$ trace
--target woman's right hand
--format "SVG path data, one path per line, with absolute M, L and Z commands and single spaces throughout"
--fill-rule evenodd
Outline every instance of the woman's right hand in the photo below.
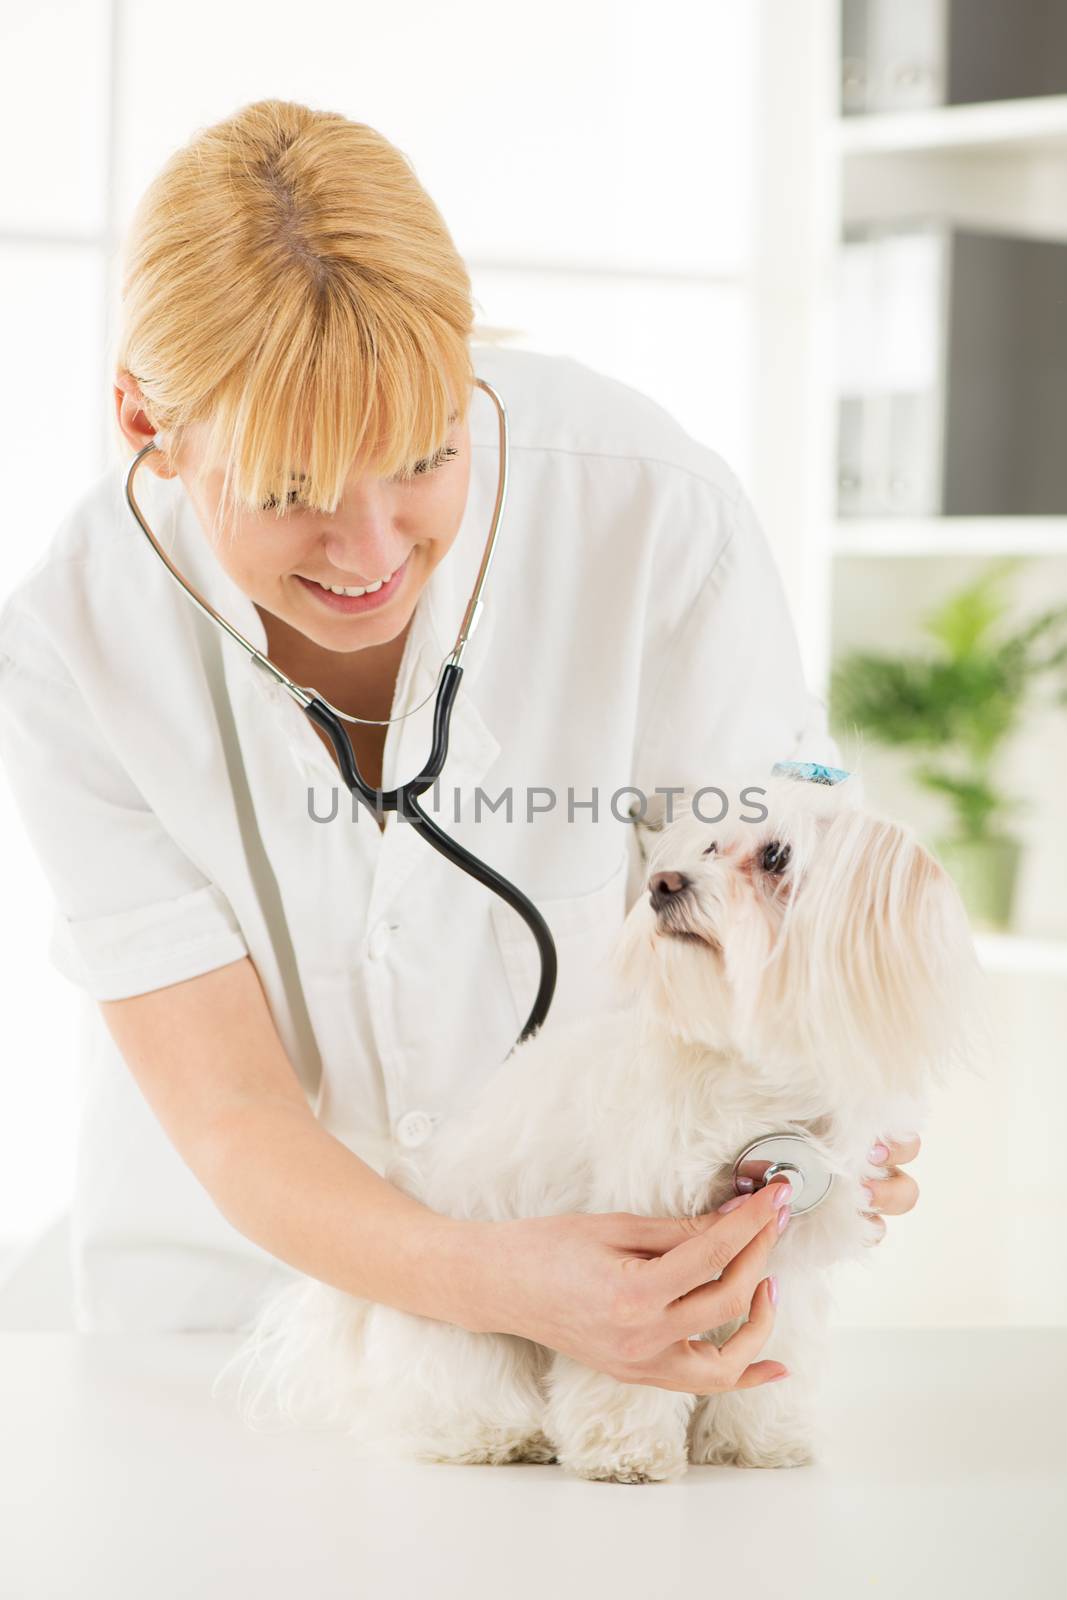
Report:
M 765 1268 L 780 1232 L 779 1215 L 788 1216 L 789 1182 L 774 1182 L 718 1211 L 693 1218 L 648 1218 L 628 1213 L 569 1214 L 491 1222 L 465 1221 L 464 1284 L 454 1284 L 463 1301 L 462 1325 L 473 1331 L 511 1333 L 534 1341 L 619 1380 L 699 1395 L 757 1386 L 789 1374 L 781 1362 L 753 1360 L 771 1334 L 775 1313 Z M 720 1346 L 692 1335 L 747 1315 L 747 1321 Z

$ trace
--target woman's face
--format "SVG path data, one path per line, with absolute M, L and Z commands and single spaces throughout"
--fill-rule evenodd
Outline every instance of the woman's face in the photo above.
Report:
M 353 468 L 338 507 L 331 515 L 302 508 L 295 479 L 288 510 L 279 518 L 273 509 L 233 514 L 216 539 L 213 532 L 224 472 L 203 462 L 204 426 L 191 427 L 177 469 L 220 565 L 255 605 L 328 652 L 347 653 L 394 640 L 405 630 L 429 576 L 450 549 L 459 530 L 467 499 L 470 471 L 470 430 L 466 420 L 454 424 L 437 455 L 422 462 L 411 479 L 382 480 Z M 118 380 L 120 426 L 138 449 L 153 436 L 135 429 L 130 409 L 137 402 Z M 364 597 L 338 597 L 321 586 L 364 588 L 389 580 Z M 144 461 L 165 476 L 175 476 L 174 464 L 152 453 Z

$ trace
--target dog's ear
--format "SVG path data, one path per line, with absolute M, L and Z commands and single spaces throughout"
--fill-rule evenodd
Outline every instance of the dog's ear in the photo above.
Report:
M 631 805 L 630 813 L 638 827 L 657 834 L 681 817 L 691 814 L 694 788 L 671 788 L 666 792 L 662 789 L 656 790 L 644 797 L 644 805 L 635 800 Z
M 650 816 L 650 808 L 647 801 L 643 812 L 638 802 L 634 801 L 631 806 L 629 814 L 633 823 L 639 852 L 644 866 L 648 868 L 650 852 L 663 829 L 663 806 L 659 804 Z
M 817 1054 L 821 1040 L 838 1060 L 853 1062 L 857 1079 L 874 1073 L 882 1085 L 919 1094 L 946 1077 L 950 1069 L 983 1053 L 984 1025 L 980 971 L 966 914 L 951 878 L 907 828 L 851 810 L 832 819 L 821 831 L 805 885 L 790 909 L 792 925 L 787 938 L 794 958 L 785 961 L 780 980 L 791 974 L 797 994 L 797 1022 L 809 1034 L 807 1046 Z
M 665 828 L 682 817 L 693 815 L 693 798 L 698 791 L 689 787 L 680 790 L 658 791 L 643 797 L 643 804 L 635 798 L 628 809 L 635 828 L 635 833 L 642 860 L 647 867 L 652 850 Z

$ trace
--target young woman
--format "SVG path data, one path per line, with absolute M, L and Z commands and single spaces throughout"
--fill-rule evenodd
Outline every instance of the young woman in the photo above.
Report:
M 265 100 L 204 131 L 171 158 L 143 196 L 126 239 L 114 387 L 125 458 L 86 490 L 0 613 L 0 750 L 18 806 L 56 897 L 52 960 L 85 994 L 84 1102 L 72 1229 L 80 1328 L 233 1328 L 274 1274 L 298 1269 L 363 1296 L 473 1327 L 512 1327 L 596 1365 L 622 1334 L 613 1321 L 619 1280 L 702 1232 L 731 1227 L 729 1281 L 753 1305 L 752 1354 L 764 1343 L 773 1311 L 760 1294 L 773 1227 L 761 1206 L 698 1220 L 577 1216 L 489 1226 L 435 1216 L 384 1179 L 390 1149 L 420 1144 L 470 1083 L 491 1073 L 513 1045 L 537 987 L 537 949 L 519 917 L 400 822 L 352 808 L 329 745 L 280 686 L 190 603 L 138 529 L 123 495 L 130 454 L 157 440 L 137 472 L 137 502 L 162 547 L 197 591 L 292 678 L 366 724 L 347 724 L 364 777 L 387 788 L 418 773 L 430 748 L 433 685 L 458 631 L 492 519 L 498 484 L 498 415 L 478 376 L 502 397 L 512 430 L 508 497 L 481 623 L 466 657 L 441 788 L 423 801 L 442 827 L 537 901 L 556 937 L 560 976 L 548 1027 L 604 998 L 604 959 L 645 878 L 631 812 L 658 789 L 708 786 L 729 771 L 757 783 L 778 758 L 834 759 L 820 705 L 808 697 L 779 579 L 745 496 L 729 468 L 647 398 L 570 360 L 475 344 L 470 280 L 443 222 L 404 156 L 371 128 L 294 104 Z M 893 1164 L 915 1155 L 918 1143 L 889 1151 L 877 1209 L 908 1210 L 917 1189 Z M 766 1382 L 777 1364 L 754 1362 L 730 1382 Z M 703 1254 L 693 1258 L 694 1285 L 715 1275 Z

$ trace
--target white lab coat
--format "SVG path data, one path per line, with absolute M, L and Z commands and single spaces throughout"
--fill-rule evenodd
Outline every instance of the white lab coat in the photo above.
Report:
M 113 1044 L 94 1002 L 151 991 L 251 955 L 286 1049 L 321 1122 L 380 1172 L 393 1142 L 417 1146 L 469 1086 L 488 1076 L 512 1047 L 537 989 L 537 949 L 521 918 L 391 816 L 384 832 L 351 799 L 319 738 L 295 703 L 180 592 L 132 519 L 115 465 L 81 497 L 0 611 L 0 759 L 56 900 L 50 960 L 84 992 L 83 1095 L 72 1227 L 76 1323 L 82 1330 L 234 1328 L 286 1268 L 228 1224 L 170 1145 Z M 643 879 L 639 837 L 627 815 L 626 787 L 699 786 L 742 768 L 756 783 L 777 758 L 836 759 L 821 703 L 808 696 L 782 589 L 765 540 L 732 471 L 648 398 L 571 360 L 485 346 L 474 363 L 507 405 L 513 442 L 509 494 L 479 627 L 467 655 L 441 788 L 423 801 L 444 828 L 537 901 L 555 934 L 561 973 L 548 1028 L 613 995 L 605 958 Z M 393 714 L 426 697 L 453 642 L 487 536 L 497 484 L 497 413 L 476 388 L 471 411 L 472 465 L 468 502 L 458 538 L 421 595 L 405 645 Z M 267 649 L 259 614 L 218 565 L 181 483 L 140 471 L 136 491 L 150 526 L 181 571 L 257 648 Z M 420 770 L 430 747 L 432 703 L 388 728 L 383 782 L 388 787 Z M 532 791 L 555 791 L 555 808 L 525 820 Z M 494 802 L 511 790 L 513 808 L 473 810 L 477 786 Z

